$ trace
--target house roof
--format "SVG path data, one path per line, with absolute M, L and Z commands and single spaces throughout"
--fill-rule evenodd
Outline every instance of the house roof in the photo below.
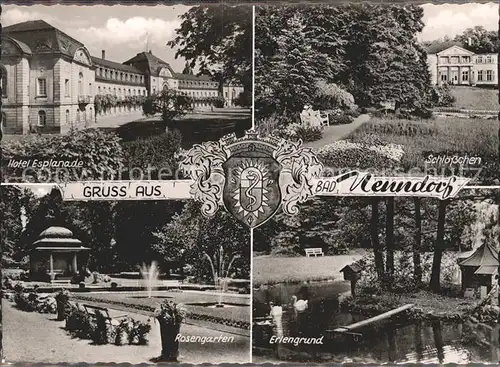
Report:
M 104 59 L 92 56 L 91 58 L 93 63 L 104 67 L 109 68 L 135 73 L 142 74 L 142 71 L 137 68 L 133 66 L 128 65 L 119 63 Z
M 498 256 L 497 252 L 488 244 L 484 244 L 477 248 L 475 252 L 459 264 L 460 266 L 481 267 L 485 266 L 488 267 L 492 266 L 497 268 L 499 264 Z
M 354 272 L 361 272 L 363 268 L 359 262 L 354 262 L 354 263 L 347 265 L 340 270 L 340 272 L 343 272 L 347 270 L 350 270 Z
M 444 41 L 442 42 L 437 43 L 433 43 L 430 45 L 425 45 L 423 46 L 427 53 L 428 54 L 437 54 L 448 49 L 452 47 L 458 47 L 468 52 L 474 53 L 473 52 L 467 49 L 467 45 L 461 42 L 453 41 Z
M 159 76 L 160 70 L 165 67 L 169 69 L 173 76 L 174 72 L 170 65 L 166 62 L 154 55 L 150 52 L 142 52 L 138 54 L 132 58 L 124 62 L 124 64 L 131 65 L 135 66 L 135 67 L 144 72 L 147 72 L 154 76 Z
M 29 48 L 32 53 L 48 53 L 59 52 L 72 58 L 78 48 L 84 47 L 83 43 L 76 40 L 50 24 L 42 20 L 34 20 L 19 23 L 2 28 L 2 34 L 25 44 Z

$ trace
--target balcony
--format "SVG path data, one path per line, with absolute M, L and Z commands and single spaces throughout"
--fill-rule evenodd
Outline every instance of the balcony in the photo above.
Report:
M 78 95 L 78 103 L 81 104 L 87 104 L 91 103 L 91 101 L 92 97 L 89 95 Z

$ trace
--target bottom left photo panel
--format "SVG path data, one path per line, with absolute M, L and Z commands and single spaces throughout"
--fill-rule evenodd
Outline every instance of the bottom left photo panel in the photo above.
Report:
M 133 363 L 177 362 L 190 364 L 209 363 L 250 363 L 250 233 L 229 214 L 221 211 L 211 218 L 202 216 L 199 204 L 193 201 L 64 201 L 56 185 L 33 185 L 3 186 L 0 204 L 3 217 L 1 224 L 2 265 L 2 360 L 12 363 Z

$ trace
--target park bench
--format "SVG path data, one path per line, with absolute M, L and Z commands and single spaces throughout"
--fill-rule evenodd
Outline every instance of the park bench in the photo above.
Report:
M 86 313 L 91 317 L 96 318 L 97 316 L 97 312 L 100 312 L 109 323 L 112 324 L 113 320 L 114 320 L 127 317 L 128 315 L 125 314 L 112 317 L 110 316 L 109 311 L 108 309 L 103 307 L 90 305 L 88 304 L 84 304 L 82 305 L 84 308 Z
M 324 256 L 324 254 L 322 248 L 307 248 L 306 250 L 305 248 L 306 257 L 315 256 L 315 257 L 319 255 L 320 256 Z

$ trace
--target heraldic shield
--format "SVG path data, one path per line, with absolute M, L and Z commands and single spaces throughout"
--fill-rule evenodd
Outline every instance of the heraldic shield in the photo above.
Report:
M 281 193 L 279 185 L 279 177 L 281 169 L 281 165 L 270 155 L 265 154 L 265 150 L 253 149 L 255 146 L 246 151 L 230 157 L 223 165 L 226 178 L 223 193 L 223 201 L 226 208 L 230 213 L 247 226 L 251 228 L 257 227 L 265 222 L 275 214 L 281 203 Z

